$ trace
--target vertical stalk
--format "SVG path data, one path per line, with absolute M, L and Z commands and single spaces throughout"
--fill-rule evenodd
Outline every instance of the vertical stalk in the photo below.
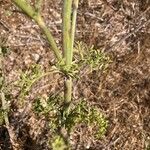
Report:
M 72 54 L 73 52 L 71 44 L 71 20 L 72 4 L 72 0 L 64 0 L 63 9 L 63 51 L 64 55 L 65 65 L 68 71 L 69 70 L 70 70 L 72 62 Z M 64 89 L 65 87 L 64 94 L 64 99 L 65 103 L 70 103 L 72 94 L 72 78 L 70 76 L 66 75 L 64 83 Z
M 71 37 L 71 46 L 73 52 L 74 42 L 75 34 L 76 26 L 77 12 L 79 0 L 73 0 L 73 9 L 72 20 L 72 24 Z M 72 55 L 71 57 L 73 57 Z M 72 52 L 72 54 L 73 54 L 73 53 Z
M 65 61 L 67 67 L 70 67 L 72 62 L 71 59 L 71 20 L 72 4 L 72 0 L 64 0 L 63 9 L 63 49 Z
M 64 86 L 64 97 L 65 105 L 68 106 L 68 105 L 71 101 L 72 97 L 72 78 L 70 77 L 65 77 Z

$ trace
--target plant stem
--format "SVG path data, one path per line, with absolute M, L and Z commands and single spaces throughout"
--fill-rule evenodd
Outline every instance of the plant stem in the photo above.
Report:
M 70 77 L 65 77 L 65 81 L 64 86 L 65 90 L 64 88 L 64 93 L 65 105 L 70 103 L 72 98 L 72 78 Z
M 63 9 L 63 51 L 64 55 L 65 65 L 66 66 L 68 70 L 70 70 L 72 63 L 72 54 L 73 52 L 71 44 L 71 20 L 72 4 L 72 0 L 64 0 Z M 66 75 L 64 83 L 64 100 L 65 104 L 67 104 L 71 102 L 72 92 L 72 78 L 70 76 Z
M 59 50 L 53 37 L 49 30 L 45 24 L 41 16 L 37 16 L 39 17 L 35 18 L 35 20 L 39 26 L 40 27 L 47 38 L 48 41 L 51 46 L 53 51 L 54 51 L 56 58 L 57 56 L 58 61 L 61 61 L 62 60 L 62 56 L 60 50 Z
M 34 84 L 41 79 L 46 76 L 53 75 L 55 73 L 62 73 L 56 70 L 52 70 L 48 72 L 47 72 L 43 74 L 42 74 L 33 80 L 31 82 L 25 90 L 25 92 L 23 93 L 25 93 L 29 92 L 31 88 L 33 85 Z
M 79 0 L 73 0 L 73 9 L 72 20 L 72 24 L 71 37 L 71 48 L 73 52 L 74 42 L 75 34 L 76 26 L 77 12 Z M 72 52 L 72 54 L 73 54 L 73 53 Z M 72 55 L 72 57 L 73 57 L 73 56 Z
M 27 2 L 25 1 L 27 0 L 12 0 L 16 5 L 24 11 L 27 15 L 33 19 L 35 19 L 36 15 L 37 15 L 35 9 Z
M 64 55 L 66 66 L 67 68 L 68 66 L 68 70 L 71 66 L 72 60 L 71 55 L 72 57 L 71 52 L 72 54 L 71 47 L 71 16 L 72 4 L 72 0 L 64 0 L 63 9 L 63 49 Z
M 13 150 L 15 150 L 17 145 L 18 145 L 15 134 L 13 131 L 9 122 L 9 113 L 8 115 L 9 106 L 8 102 L 5 96 L 5 89 L 6 91 L 5 87 L 6 89 L 5 79 L 3 67 L 3 54 L 1 44 L 0 45 L 0 92 L 1 108 L 3 111 L 3 116 L 4 122 L 9 134 L 10 138 L 10 140 Z
M 48 41 L 51 46 L 53 51 L 54 51 L 55 55 L 59 62 L 60 61 L 62 60 L 62 56 L 60 51 L 57 46 L 55 41 L 51 33 L 47 27 L 42 17 L 41 16 L 39 10 L 40 12 L 40 8 L 39 8 L 41 5 L 41 0 L 38 0 L 37 5 L 38 11 L 34 8 L 27 2 L 25 1 L 27 0 L 11 0 L 20 8 L 30 17 L 37 23 L 42 30 L 48 40 Z

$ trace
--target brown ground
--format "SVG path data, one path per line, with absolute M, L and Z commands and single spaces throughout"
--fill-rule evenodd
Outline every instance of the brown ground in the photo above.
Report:
M 75 93 L 77 99 L 83 96 L 92 104 L 98 106 L 109 121 L 109 126 L 105 137 L 101 140 L 94 140 L 87 136 L 85 132 L 76 133 L 76 138 L 80 136 L 80 140 L 73 139 L 74 144 L 78 150 L 86 149 L 88 143 L 91 150 L 145 150 L 150 148 L 150 27 L 150 0 L 144 0 L 81 0 L 79 8 L 76 41 L 77 39 L 104 51 L 112 58 L 112 62 L 106 73 L 96 72 L 82 77 L 83 79 L 75 88 L 80 89 Z M 10 50 L 3 60 L 3 68 L 6 80 L 9 85 L 18 79 L 19 75 L 19 70 L 25 70 L 30 69 L 31 64 L 38 63 L 42 66 L 45 71 L 49 68 L 51 63 L 53 63 L 53 54 L 49 49 L 48 44 L 42 35 L 36 24 L 33 22 L 20 11 L 8 0 L 0 0 L 0 39 L 7 38 L 7 42 L 5 44 Z M 12 97 L 10 103 L 12 107 L 10 115 L 10 126 L 13 126 L 14 137 L 19 139 L 17 141 L 21 146 L 17 149 L 31 150 L 35 149 L 44 150 L 48 149 L 45 143 L 47 139 L 48 135 L 45 125 L 45 120 L 41 119 L 37 120 L 30 108 L 34 96 L 41 94 L 44 96 L 48 93 L 58 91 L 57 83 L 61 82 L 57 76 L 47 78 L 38 85 L 34 89 L 26 100 L 28 107 L 19 108 L 16 104 L 18 99 L 19 91 L 15 86 L 11 88 L 9 95 Z M 44 0 L 43 9 L 43 15 L 48 25 L 52 30 L 53 34 L 56 38 L 58 43 L 61 43 L 61 10 L 62 2 L 59 0 Z M 7 150 L 10 142 L 7 129 L 2 125 L 0 128 L 0 144 L 2 150 Z

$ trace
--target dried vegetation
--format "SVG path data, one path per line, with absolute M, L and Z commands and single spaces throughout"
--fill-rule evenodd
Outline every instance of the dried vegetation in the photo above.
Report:
M 72 137 L 71 142 L 74 149 L 113 150 L 148 150 L 150 147 L 150 23 L 150 0 L 144 0 L 80 0 L 77 25 L 77 35 L 76 41 L 82 41 L 89 46 L 94 45 L 94 48 L 103 50 L 111 57 L 112 61 L 108 69 L 104 72 L 94 71 L 89 74 L 82 73 L 81 80 L 75 83 L 74 90 L 74 99 L 85 98 L 91 105 L 95 105 L 106 117 L 109 122 L 107 132 L 103 138 L 98 140 L 90 138 L 92 133 L 82 126 L 78 126 L 76 131 Z M 47 139 L 52 137 L 48 132 L 45 118 L 37 118 L 32 109 L 32 105 L 36 97 L 40 96 L 46 98 L 48 94 L 62 91 L 62 81 L 59 75 L 48 76 L 34 85 L 28 96 L 25 97 L 23 108 L 18 102 L 19 101 L 20 89 L 13 83 L 18 80 L 20 76 L 20 71 L 31 70 L 31 65 L 36 64 L 40 64 L 42 70 L 47 71 L 51 67 L 55 60 L 53 54 L 50 50 L 48 44 L 42 35 L 37 25 L 29 19 L 8 0 L 0 0 L 0 41 L 7 39 L 5 43 L 0 45 L 3 49 L 7 51 L 2 61 L 3 67 L 3 71 L 6 83 L 6 88 L 5 92 L 10 99 L 10 103 L 11 109 L 9 113 L 10 126 L 0 126 L 0 145 L 2 150 L 11 148 L 12 141 L 17 145 L 15 149 L 34 150 L 48 149 Z M 62 1 L 58 0 L 44 0 L 43 9 L 43 15 L 46 21 L 47 25 L 51 27 L 53 34 L 57 39 L 57 43 L 61 43 L 61 11 Z

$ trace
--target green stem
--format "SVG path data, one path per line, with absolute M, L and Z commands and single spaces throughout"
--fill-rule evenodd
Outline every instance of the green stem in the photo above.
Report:
M 70 77 L 65 77 L 65 81 L 64 86 L 65 87 L 64 94 L 65 101 L 65 105 L 70 103 L 72 98 L 72 78 Z
M 68 70 L 71 66 L 72 60 L 71 55 L 72 51 L 71 50 L 71 16 L 72 4 L 72 0 L 64 0 L 63 9 L 63 47 L 64 57 L 66 65 L 67 68 L 68 66 Z
M 3 58 L 4 60 L 3 55 L 2 49 L 0 44 L 0 98 L 3 111 L 4 111 L 3 114 L 4 119 L 5 123 L 6 126 L 10 126 L 9 125 L 8 110 L 9 108 L 7 100 L 5 98 L 5 94 L 4 92 L 5 88 L 4 90 L 5 84 L 5 80 L 3 66 Z
M 49 30 L 45 24 L 41 16 L 37 16 L 39 17 L 35 18 L 35 20 L 39 26 L 40 27 L 47 38 L 48 41 L 52 48 L 54 52 L 56 57 L 57 57 L 58 61 L 61 61 L 62 60 L 62 56 L 60 50 L 59 50 L 53 37 Z
M 31 88 L 33 85 L 34 84 L 41 79 L 46 76 L 53 75 L 55 73 L 62 73 L 57 70 L 52 70 L 50 71 L 45 73 L 39 76 L 33 80 L 31 82 L 25 90 L 24 93 L 23 92 L 23 96 L 25 92 L 26 93 L 29 92 Z
M 8 126 L 9 126 L 8 112 L 8 104 L 5 98 L 5 95 L 3 91 L 1 89 L 1 93 L 0 91 L 1 95 L 2 108 L 4 112 L 4 117 L 5 125 Z
M 72 63 L 72 55 L 73 51 L 71 47 L 71 20 L 72 4 L 72 0 L 64 0 L 63 9 L 63 50 L 64 54 L 65 66 L 66 66 L 68 70 L 70 70 Z M 70 76 L 66 75 L 64 83 L 64 101 L 65 105 L 71 102 L 72 96 L 72 78 Z
M 57 46 L 55 41 L 51 33 L 47 27 L 44 21 L 39 12 L 40 11 L 39 8 L 41 5 L 41 0 L 38 0 L 37 5 L 38 11 L 34 8 L 27 2 L 25 1 L 27 0 L 11 0 L 20 8 L 30 17 L 37 23 L 42 30 L 43 32 L 46 36 L 50 45 L 51 45 L 52 49 L 54 52 L 59 62 L 60 61 L 62 60 L 62 56 L 60 51 Z
M 72 24 L 71 37 L 71 48 L 73 52 L 74 42 L 75 34 L 76 26 L 77 12 L 79 0 L 73 0 L 73 11 L 72 20 Z M 72 55 L 71 57 L 73 57 Z M 73 53 L 72 54 L 73 56 Z
M 27 0 L 12 0 L 16 5 L 24 11 L 27 15 L 33 19 L 35 19 L 36 16 L 36 12 L 34 8 L 27 2 L 25 1 Z

